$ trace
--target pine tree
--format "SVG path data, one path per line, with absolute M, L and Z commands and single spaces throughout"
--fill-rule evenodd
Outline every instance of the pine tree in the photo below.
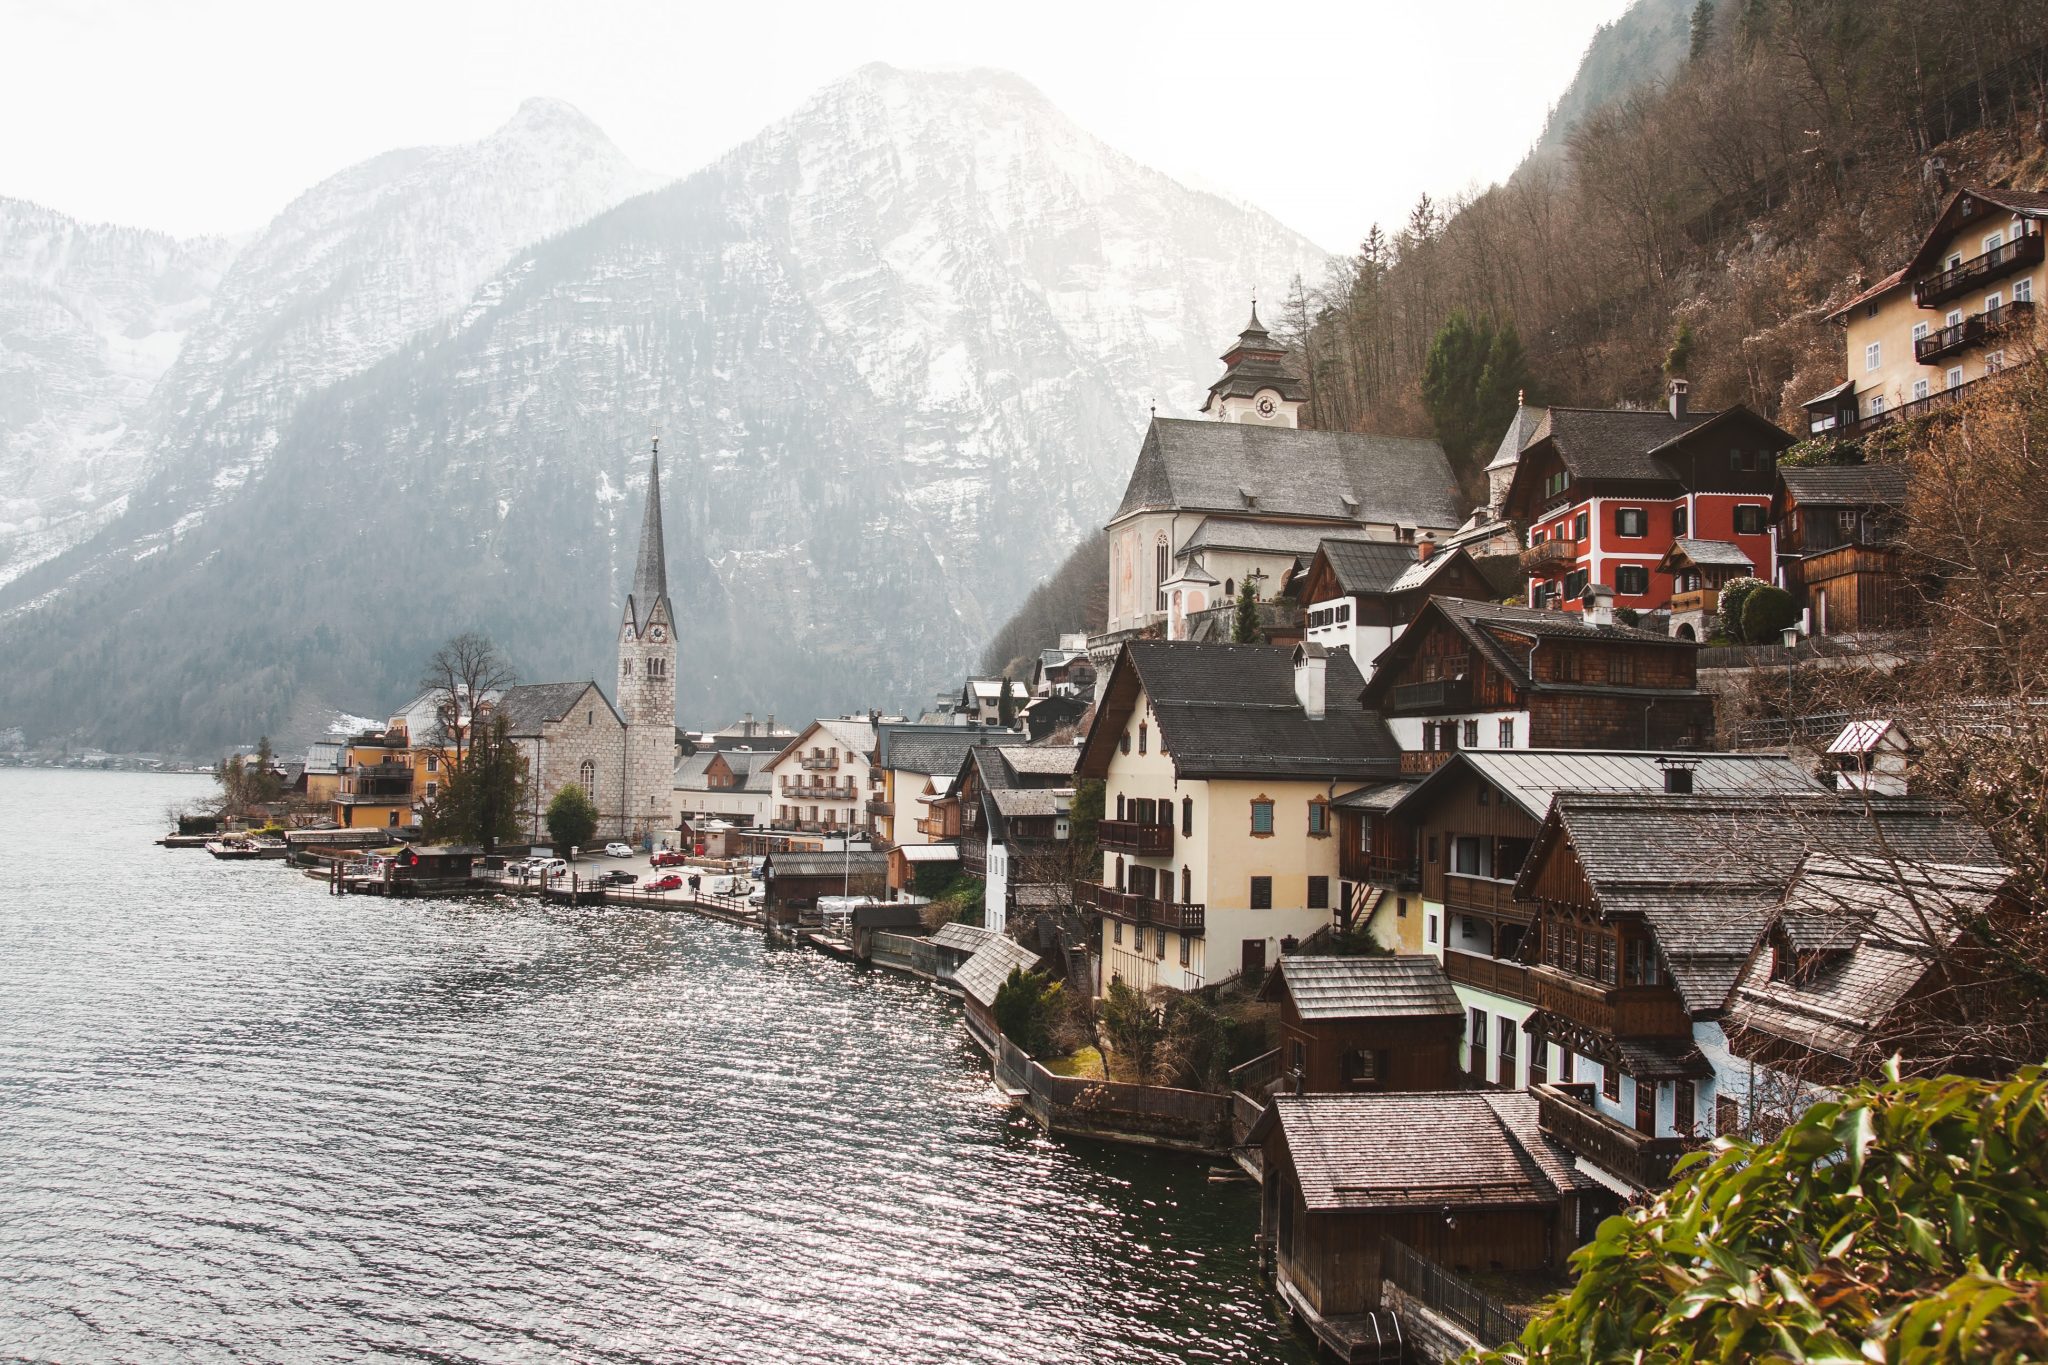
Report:
M 1714 0 L 1698 0 L 1691 14 L 1689 60 L 1696 62 L 1702 59 L 1710 49 L 1714 16 Z
M 1451 313 L 1434 338 L 1423 367 L 1422 394 L 1440 443 L 1456 467 L 1468 464 L 1473 454 L 1505 428 L 1513 416 L 1518 399 L 1527 382 L 1526 364 L 1519 338 L 1511 325 L 1496 331 L 1489 320 L 1473 318 L 1460 308 Z
M 1260 628 L 1257 595 L 1248 576 L 1239 590 L 1232 633 L 1232 642 L 1240 644 L 1257 643 L 1260 638 Z
M 999 679 L 998 722 L 1001 727 L 1013 729 L 1016 719 L 1016 704 L 1013 692 L 1014 683 L 1007 672 Z

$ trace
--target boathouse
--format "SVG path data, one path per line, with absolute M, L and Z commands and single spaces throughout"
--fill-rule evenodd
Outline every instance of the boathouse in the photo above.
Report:
M 1393 956 L 1328 956 L 1292 954 L 1283 956 L 1266 981 L 1259 998 L 1279 1005 L 1277 1064 L 1284 1076 L 1297 1078 L 1299 1090 L 1315 1092 L 1450 1090 L 1461 1083 L 1457 1061 L 1465 1013 L 1448 976 L 1434 957 L 1420 954 Z
M 963 993 L 965 1016 L 971 1034 L 992 1054 L 1001 1051 L 1000 1032 L 995 1020 L 993 1008 L 997 993 L 1015 968 L 1028 972 L 1036 971 L 1040 961 L 1038 955 L 1007 938 L 993 937 L 980 946 L 955 973 L 955 982 Z

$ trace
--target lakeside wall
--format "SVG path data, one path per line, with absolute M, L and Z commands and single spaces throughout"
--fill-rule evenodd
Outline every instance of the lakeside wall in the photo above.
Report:
M 966 1016 L 970 1035 L 990 1057 L 995 1081 L 1047 1131 L 1059 1135 L 1209 1154 L 1226 1151 L 1231 1141 L 1231 1099 L 1220 1094 L 1055 1075 L 1008 1039 L 978 1023 L 971 1015 Z

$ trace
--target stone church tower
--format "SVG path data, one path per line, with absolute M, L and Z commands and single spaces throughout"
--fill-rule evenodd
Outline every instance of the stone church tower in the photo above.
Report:
M 631 592 L 626 602 L 619 646 L 618 698 L 626 729 L 621 821 L 625 838 L 635 841 L 660 834 L 670 826 L 675 753 L 676 650 L 674 613 L 667 593 L 657 445 L 651 461 L 646 505 Z

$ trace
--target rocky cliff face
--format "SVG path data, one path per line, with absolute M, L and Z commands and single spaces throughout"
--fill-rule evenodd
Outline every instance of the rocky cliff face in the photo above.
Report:
M 163 733 L 203 742 L 248 732 L 308 692 L 373 712 L 403 689 L 439 638 L 472 625 L 492 631 L 532 677 L 606 676 L 652 432 L 662 433 L 673 591 L 685 634 L 679 693 L 692 722 L 743 709 L 791 714 L 911 702 L 959 673 L 992 626 L 1115 499 L 1152 399 L 1171 412 L 1193 409 L 1255 287 L 1321 271 L 1322 253 L 1269 218 L 1181 186 L 1088 137 L 1015 77 L 985 72 L 928 76 L 870 67 L 699 173 L 534 245 L 481 283 L 447 282 L 466 301 L 441 320 L 326 371 L 273 359 L 323 324 L 291 325 L 298 299 L 329 307 L 321 288 L 267 294 L 259 279 L 288 279 L 325 236 L 311 231 L 222 295 L 285 302 L 236 310 L 284 320 L 209 347 L 203 367 L 273 375 L 238 388 L 232 420 L 208 419 L 147 488 L 153 520 L 131 515 L 120 553 L 82 553 L 14 589 L 7 634 L 55 643 L 36 680 L 0 684 L 0 720 L 132 743 Z M 166 383 L 166 408 L 182 421 L 218 408 L 206 383 Z M 151 641 L 145 658 L 114 645 L 130 629 Z

